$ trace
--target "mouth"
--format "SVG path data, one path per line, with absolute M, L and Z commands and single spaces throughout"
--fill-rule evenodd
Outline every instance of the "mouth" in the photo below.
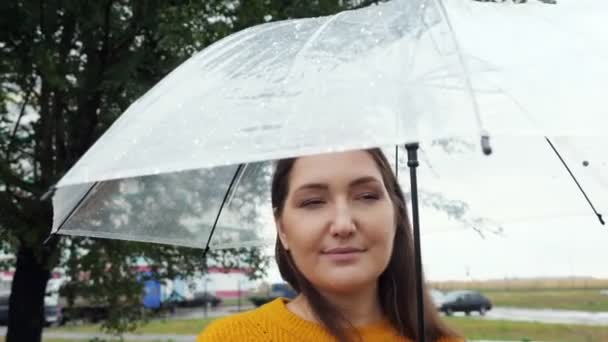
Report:
M 337 247 L 339 248 L 335 248 L 327 249 L 322 251 L 322 254 L 333 255 L 350 254 L 361 253 L 365 251 L 365 250 L 361 248 L 349 247 Z
M 334 248 L 323 250 L 321 254 L 326 258 L 332 262 L 340 265 L 356 263 L 364 253 L 366 250 L 361 248 L 347 247 L 341 247 L 337 248 Z

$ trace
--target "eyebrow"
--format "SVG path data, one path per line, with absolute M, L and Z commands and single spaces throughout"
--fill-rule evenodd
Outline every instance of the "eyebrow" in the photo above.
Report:
M 306 190 L 326 190 L 330 187 L 324 183 L 308 183 L 301 186 L 293 192 L 295 193 L 299 191 Z M 349 183 L 349 187 L 357 186 L 368 183 L 381 183 L 378 179 L 372 176 L 364 176 L 354 180 Z

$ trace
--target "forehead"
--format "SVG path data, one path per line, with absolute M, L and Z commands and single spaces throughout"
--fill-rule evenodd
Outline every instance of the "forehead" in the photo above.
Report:
M 382 183 L 382 175 L 378 166 L 369 152 L 361 150 L 356 151 L 352 151 L 317 155 L 298 158 L 294 164 L 290 174 L 290 188 L 296 188 L 301 185 L 309 183 L 319 183 L 348 182 L 355 179 L 363 177 L 373 177 Z

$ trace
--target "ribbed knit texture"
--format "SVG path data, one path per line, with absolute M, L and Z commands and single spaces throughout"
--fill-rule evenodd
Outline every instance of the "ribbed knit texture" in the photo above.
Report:
M 286 341 L 319 342 L 336 342 L 335 338 L 331 335 L 319 324 L 304 320 L 287 309 L 285 299 L 279 298 L 254 310 L 215 320 L 198 336 L 197 342 L 222 341 L 264 341 L 281 342 Z M 362 327 L 358 327 L 357 331 L 363 341 L 391 341 L 404 342 L 409 340 L 398 336 L 395 330 L 388 321 L 385 320 Z M 446 339 L 437 342 L 460 342 L 460 340 Z

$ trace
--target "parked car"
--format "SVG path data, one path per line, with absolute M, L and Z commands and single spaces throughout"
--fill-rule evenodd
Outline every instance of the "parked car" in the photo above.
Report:
M 492 309 L 492 304 L 490 300 L 480 293 L 475 291 L 462 290 L 458 291 L 449 292 L 445 297 L 443 302 L 439 308 L 439 310 L 449 316 L 456 312 L 464 312 L 467 316 L 472 312 L 477 311 L 480 315 L 484 315 L 487 311 Z
M 222 303 L 222 299 L 208 292 L 195 292 L 193 298 L 193 299 L 182 302 L 182 306 L 189 307 L 196 307 L 200 306 L 204 307 L 206 305 L 214 308 L 218 306 Z
M 445 294 L 442 292 L 438 290 L 434 289 L 430 289 L 430 291 L 429 292 L 434 304 L 437 309 L 440 309 L 441 306 L 445 300 Z
M 248 299 L 257 307 L 269 302 L 277 298 L 281 297 L 289 299 L 293 299 L 297 294 L 295 290 L 287 283 L 276 283 L 271 285 L 270 291 L 265 295 L 252 296 Z

